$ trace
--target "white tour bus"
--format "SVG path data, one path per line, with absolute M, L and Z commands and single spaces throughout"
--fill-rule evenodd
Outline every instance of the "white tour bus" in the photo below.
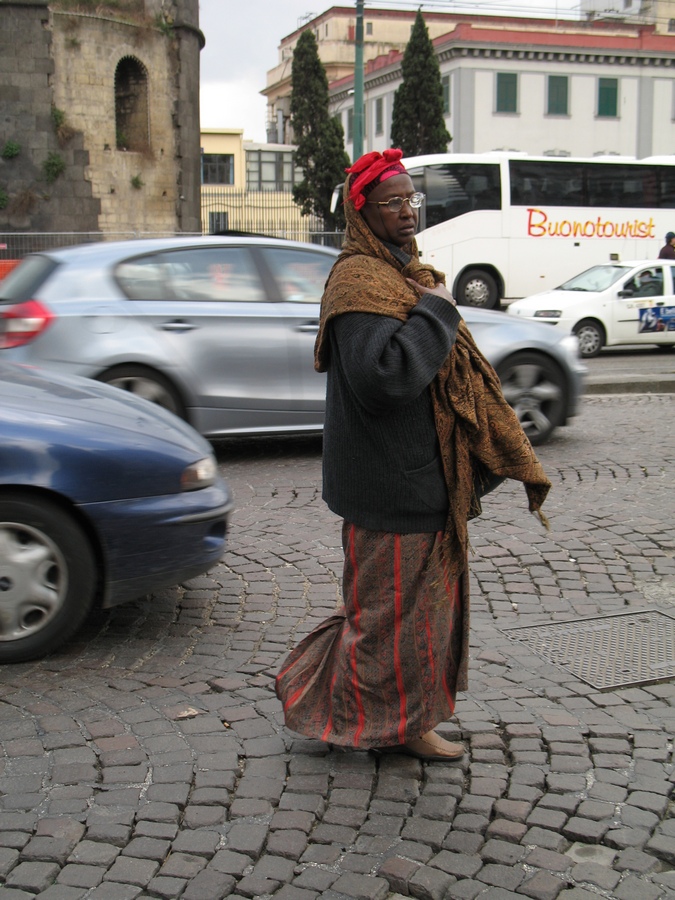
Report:
M 501 301 L 524 297 L 557 286 L 590 266 L 612 260 L 656 259 L 668 231 L 675 231 L 675 157 L 655 157 L 638 160 L 625 157 L 570 158 L 529 156 L 522 153 L 495 152 L 480 154 L 436 154 L 403 159 L 417 190 L 424 192 L 427 198 L 421 209 L 418 242 L 422 260 L 446 273 L 448 284 L 461 304 L 495 308 Z

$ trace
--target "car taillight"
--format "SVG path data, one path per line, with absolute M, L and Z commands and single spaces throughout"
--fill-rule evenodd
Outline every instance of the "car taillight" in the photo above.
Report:
M 45 331 L 55 317 L 49 309 L 38 301 L 31 300 L 8 307 L 0 307 L 0 349 L 7 349 L 24 345 L 33 340 Z

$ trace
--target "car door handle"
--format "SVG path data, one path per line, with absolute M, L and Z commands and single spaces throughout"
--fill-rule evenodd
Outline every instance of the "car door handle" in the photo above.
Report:
M 180 332 L 185 332 L 193 330 L 197 327 L 196 326 L 184 320 L 172 320 L 174 321 L 165 322 L 160 325 L 161 330 Z
M 298 326 L 297 330 L 301 332 L 312 333 L 317 333 L 319 329 L 319 321 L 315 321 L 311 322 L 304 323 Z

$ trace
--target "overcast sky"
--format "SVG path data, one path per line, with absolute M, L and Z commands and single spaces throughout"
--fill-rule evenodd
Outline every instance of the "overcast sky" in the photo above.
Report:
M 310 0 L 200 0 L 200 25 L 207 42 L 201 53 L 201 127 L 206 128 L 244 128 L 244 139 L 263 142 L 266 138 L 266 98 L 259 93 L 266 85 L 266 72 L 277 64 L 279 44 L 282 38 L 296 30 L 303 21 L 307 13 L 320 14 L 334 5 L 357 7 L 352 0 L 337 2 Z M 579 12 L 579 0 L 492 0 L 488 2 L 476 2 L 469 8 L 485 14 L 526 15 L 549 17 Z M 454 12 L 467 10 L 467 3 L 438 0 L 432 0 L 427 4 L 422 3 L 422 11 Z M 402 0 L 370 3 L 366 0 L 365 11 L 371 8 L 417 9 L 421 3 L 407 3 Z

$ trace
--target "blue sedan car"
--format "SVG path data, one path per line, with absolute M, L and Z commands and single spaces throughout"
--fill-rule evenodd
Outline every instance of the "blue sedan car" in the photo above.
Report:
M 35 370 L 10 363 L 0 363 L 0 654 L 0 663 L 21 662 L 50 653 L 75 633 L 93 606 L 108 607 L 203 573 L 221 558 L 233 499 L 218 473 L 211 446 L 185 422 L 150 402 L 94 381 Z

